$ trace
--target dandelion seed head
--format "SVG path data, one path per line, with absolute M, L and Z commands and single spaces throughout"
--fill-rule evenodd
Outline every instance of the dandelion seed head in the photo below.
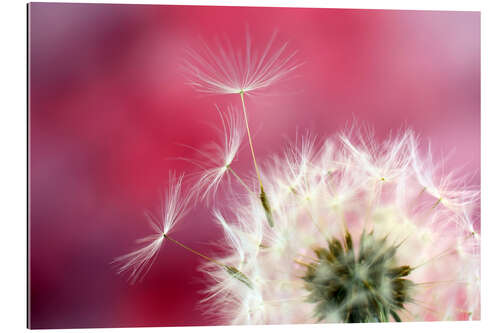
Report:
M 426 320 L 462 320 L 479 318 L 479 250 L 480 234 L 474 228 L 471 215 L 477 208 L 477 192 L 451 176 L 427 170 L 429 157 L 420 153 L 416 135 L 409 130 L 378 143 L 370 135 L 364 136 L 351 131 L 322 141 L 309 136 L 286 149 L 282 156 L 275 156 L 263 170 L 262 177 L 274 223 L 270 226 L 258 197 L 250 194 L 230 204 L 223 226 L 229 255 L 216 259 L 225 264 L 237 267 L 252 282 L 252 290 L 214 265 L 207 265 L 212 282 L 207 291 L 207 297 L 230 324 L 246 324 L 336 322 L 417 321 Z M 439 197 L 429 187 L 440 188 Z

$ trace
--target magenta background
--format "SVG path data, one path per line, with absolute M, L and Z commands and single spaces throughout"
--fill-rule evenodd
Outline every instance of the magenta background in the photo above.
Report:
M 409 126 L 431 142 L 437 157 L 455 151 L 447 165 L 473 174 L 472 185 L 480 185 L 480 18 L 479 12 L 382 11 L 356 10 L 64 4 L 35 3 L 30 5 L 30 242 L 30 319 L 32 328 L 199 325 L 213 324 L 198 307 L 203 276 L 197 271 L 198 258 L 171 244 L 164 246 L 157 261 L 142 283 L 131 286 L 109 264 L 113 258 L 134 249 L 134 239 L 149 235 L 150 229 L 142 213 L 157 207 L 170 170 L 192 172 L 198 169 L 173 157 L 194 157 L 194 153 L 175 143 L 183 143 L 197 147 L 217 137 L 208 123 L 217 123 L 213 103 L 239 105 L 239 96 L 202 96 L 186 85 L 179 66 L 185 47 L 197 47 L 201 37 L 211 43 L 216 36 L 227 35 L 235 44 L 242 43 L 246 24 L 261 48 L 276 28 L 281 41 L 289 41 L 291 49 L 299 50 L 298 59 L 305 63 L 285 86 L 291 93 L 257 96 L 248 100 L 251 126 L 256 130 L 255 144 L 259 160 L 279 151 L 287 138 L 308 129 L 321 137 L 335 132 L 354 119 L 373 127 L 378 138 L 384 138 L 390 131 Z M 210 253 L 214 249 L 209 243 L 220 239 L 221 234 L 211 221 L 209 211 L 201 206 L 185 218 L 175 233 L 176 238 L 203 252 Z M 252 171 L 247 149 L 240 154 L 237 167 L 243 173 Z

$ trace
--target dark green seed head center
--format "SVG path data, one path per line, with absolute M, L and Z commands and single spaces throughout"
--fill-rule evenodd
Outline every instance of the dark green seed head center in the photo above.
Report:
M 404 278 L 411 272 L 411 268 L 405 265 L 401 266 L 396 263 L 396 255 L 397 247 L 388 245 L 385 238 L 380 239 L 375 237 L 372 233 L 362 234 L 356 255 L 351 236 L 347 231 L 342 242 L 334 237 L 328 243 L 328 247 L 314 249 L 317 259 L 308 265 L 306 273 L 302 278 L 306 283 L 306 289 L 310 292 L 308 300 L 316 304 L 315 313 L 319 320 L 332 317 L 344 322 L 380 322 L 389 321 L 390 317 L 399 322 L 400 318 L 397 313 L 404 308 L 404 304 L 410 300 L 410 294 L 413 284 L 409 279 Z

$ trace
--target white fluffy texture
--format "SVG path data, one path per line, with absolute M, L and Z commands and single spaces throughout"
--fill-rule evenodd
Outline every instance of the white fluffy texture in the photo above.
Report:
M 221 119 L 222 129 L 222 135 L 223 139 L 221 143 L 212 143 L 201 150 L 192 148 L 201 155 L 202 160 L 193 162 L 203 169 L 200 176 L 197 181 L 194 190 L 199 194 L 198 199 L 205 199 L 216 193 L 225 174 L 229 172 L 229 168 L 235 158 L 243 140 L 246 134 L 243 121 L 234 108 L 230 106 L 225 113 L 221 112 L 218 107 L 216 107 Z
M 214 49 L 205 44 L 203 49 L 198 51 L 188 50 L 183 67 L 189 78 L 188 83 L 200 92 L 214 94 L 233 94 L 242 92 L 249 93 L 268 86 L 282 79 L 300 65 L 294 61 L 295 52 L 290 52 L 287 47 L 287 43 L 279 44 L 275 43 L 276 33 L 274 33 L 264 49 L 258 51 L 253 45 L 250 37 L 247 32 L 246 41 L 246 46 L 244 50 L 235 50 L 228 41 L 224 44 L 217 41 L 217 48 Z
M 171 233 L 176 224 L 184 217 L 188 210 L 188 204 L 190 200 L 190 196 L 184 195 L 181 190 L 183 176 L 176 177 L 172 172 L 170 175 L 170 184 L 165 193 L 164 204 L 162 208 L 162 215 L 159 220 L 153 215 L 148 213 L 147 216 L 154 233 L 136 241 L 140 244 L 145 244 L 140 248 L 132 252 L 116 258 L 112 263 L 118 265 L 118 273 L 129 273 L 129 282 L 132 284 L 143 278 L 147 273 L 155 260 L 160 249 L 165 239 L 164 235 Z
M 275 223 L 275 227 L 270 229 L 257 194 L 230 201 L 223 211 L 224 215 L 217 211 L 214 216 L 227 235 L 223 246 L 230 255 L 216 259 L 227 265 L 236 267 L 248 277 L 254 288 L 249 287 L 217 265 L 209 263 L 202 268 L 213 281 L 208 288 L 206 301 L 224 324 L 270 324 L 311 323 L 316 321 L 313 312 L 314 304 L 304 301 L 308 294 L 301 278 L 306 270 L 295 261 L 310 262 L 315 256 L 312 249 L 326 246 L 326 239 L 333 237 L 342 239 L 344 223 L 351 232 L 356 250 L 362 230 L 371 231 L 380 238 L 387 235 L 389 244 L 400 244 L 396 256 L 398 265 L 409 265 L 414 269 L 407 278 L 416 283 L 413 293 L 414 301 L 405 304 L 406 310 L 398 312 L 403 321 L 480 319 L 479 290 L 479 247 L 479 234 L 471 221 L 471 215 L 478 213 L 478 191 L 467 188 L 447 175 L 438 178 L 440 171 L 433 165 L 431 157 L 418 154 L 417 139 L 410 130 L 378 145 L 371 137 L 348 133 L 320 142 L 307 136 L 300 144 L 291 147 L 280 157 L 275 157 L 262 174 L 264 187 L 270 202 Z M 333 313 L 327 321 L 338 321 Z

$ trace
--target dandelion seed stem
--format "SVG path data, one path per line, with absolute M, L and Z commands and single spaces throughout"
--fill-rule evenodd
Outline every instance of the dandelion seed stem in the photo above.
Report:
M 211 258 L 191 248 L 176 240 L 165 234 L 164 233 L 163 237 L 171 241 L 189 251 L 194 254 L 203 258 L 204 259 L 214 263 L 222 267 L 226 267 L 227 266 L 223 264 L 214 259 Z
M 427 189 L 427 188 L 428 187 L 424 186 L 417 196 L 417 198 L 421 196 Z
M 243 112 L 246 126 L 248 136 L 249 140 L 249 144 L 252 156 L 255 169 L 258 180 L 261 187 L 262 188 L 263 186 L 260 175 L 256 159 L 251 135 L 248 120 L 245 103 L 244 98 L 244 91 L 241 91 L 240 94 L 242 105 Z
M 425 302 L 420 300 L 414 299 L 412 299 L 412 303 L 419 306 L 425 310 L 432 313 L 438 313 L 438 311 L 437 310 L 427 306 Z
M 248 122 L 248 116 L 247 118 L 246 108 L 244 100 L 244 91 L 241 89 L 240 94 L 245 122 L 252 156 L 255 169 L 257 177 L 260 187 L 260 200 L 263 207 L 269 224 L 271 228 L 274 226 L 274 222 L 271 210 L 267 196 L 264 190 L 263 184 L 260 175 L 253 147 L 252 139 Z
M 312 223 L 316 228 L 320 234 L 328 240 L 328 238 L 325 233 L 320 226 L 315 220 L 313 216 L 309 207 L 307 206 L 305 206 L 305 210 L 311 220 Z M 292 191 L 292 193 L 296 196 L 298 195 L 296 191 Z M 310 202 L 309 198 L 305 201 Z
M 436 285 L 445 284 L 467 284 L 469 283 L 465 281 L 451 280 L 446 280 L 442 281 L 432 281 L 428 282 L 414 283 L 415 286 L 428 287 L 432 288 L 438 286 Z
M 439 198 L 434 204 L 431 208 L 432 209 L 433 209 L 439 205 L 439 204 L 442 200 L 442 198 Z
M 255 195 L 255 194 L 247 185 L 239 175 L 228 165 L 227 168 L 237 179 L 239 182 L 250 194 Z
M 433 257 L 426 261 L 422 263 L 411 268 L 412 271 L 417 269 L 421 267 L 439 259 L 452 254 L 457 250 L 453 248 L 449 248 L 447 249 Z
M 414 199 L 413 199 L 411 207 L 415 207 L 418 202 L 419 198 L 423 195 L 422 194 L 426 192 L 427 188 L 427 187 L 424 186 L 422 189 Z
M 274 227 L 274 221 L 269 201 L 262 185 L 260 188 L 260 194 L 259 198 L 260 200 L 266 216 L 266 218 L 271 228 Z
M 416 266 L 411 268 L 412 271 L 425 265 L 431 262 L 455 253 L 456 253 L 457 250 L 456 247 L 449 247 L 440 253 L 436 255 L 428 260 Z M 469 238 L 473 236 L 473 234 L 466 236 L 464 240 L 464 241 L 469 239 Z
M 293 261 L 298 264 L 302 266 L 309 267 L 313 267 L 313 265 L 311 264 L 306 263 L 297 259 L 294 259 Z
M 239 270 L 236 267 L 232 266 L 225 265 L 224 267 L 227 273 L 241 282 L 251 289 L 253 289 L 253 285 L 249 278 Z
M 214 263 L 221 267 L 222 267 L 226 270 L 228 274 L 237 279 L 246 285 L 250 288 L 252 288 L 252 284 L 249 278 L 243 273 L 235 267 L 223 264 L 218 261 L 207 256 L 191 248 L 176 240 L 165 234 L 162 236 L 194 254 L 203 258 L 204 259 Z
M 300 257 L 305 258 L 313 262 L 318 262 L 318 259 L 304 254 L 298 254 Z
M 309 219 L 310 217 L 312 223 L 316 228 L 320 234 L 328 240 L 328 238 L 326 234 L 322 229 L 318 223 L 316 223 L 316 222 L 309 208 L 310 207 L 306 207 L 306 212 L 309 216 Z

